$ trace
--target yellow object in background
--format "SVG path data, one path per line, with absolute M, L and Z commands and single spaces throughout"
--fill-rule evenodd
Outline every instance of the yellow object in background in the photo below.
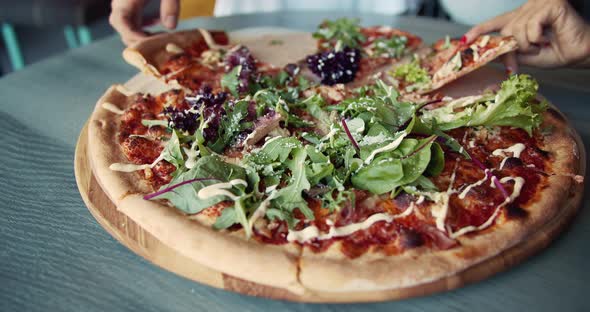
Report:
M 201 16 L 212 16 L 214 12 L 215 4 L 215 0 L 180 0 L 180 10 L 179 19 L 183 20 L 184 19 Z

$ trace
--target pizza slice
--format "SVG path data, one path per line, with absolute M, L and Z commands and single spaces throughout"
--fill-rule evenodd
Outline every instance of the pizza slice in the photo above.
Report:
M 325 85 L 332 85 L 342 83 L 352 83 L 360 84 L 377 69 L 385 66 L 389 66 L 404 56 L 410 54 L 421 46 L 422 42 L 421 38 L 408 32 L 386 26 L 361 27 L 358 20 L 342 18 L 332 21 L 328 20 L 323 22 L 312 36 L 317 39 L 318 53 L 306 57 L 306 63 L 309 70 L 316 76 L 318 81 Z
M 417 93 L 421 94 L 431 92 L 485 65 L 502 55 L 517 49 L 517 41 L 512 37 L 484 35 L 479 37 L 470 45 L 462 44 L 459 40 L 446 38 L 439 40 L 429 48 L 420 50 L 414 55 L 405 59 L 383 73 L 381 77 L 393 83 L 403 93 Z
M 251 80 L 256 80 L 260 74 L 271 75 L 279 72 L 280 68 L 285 67 L 292 59 L 301 58 L 313 51 L 311 47 L 314 42 L 309 34 L 295 32 L 280 36 L 269 35 L 254 39 L 247 35 L 235 36 L 237 38 L 245 37 L 238 43 L 231 43 L 228 34 L 222 31 L 210 31 L 203 29 L 196 29 L 171 33 L 163 33 L 146 39 L 124 50 L 123 55 L 125 60 L 145 73 L 155 76 L 173 88 L 182 88 L 190 92 L 195 92 L 205 85 L 216 91 L 224 89 L 223 82 L 224 76 L 232 71 L 241 76 L 241 91 L 246 90 Z

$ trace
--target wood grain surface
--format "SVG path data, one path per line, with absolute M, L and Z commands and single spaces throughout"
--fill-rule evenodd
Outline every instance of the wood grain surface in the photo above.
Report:
M 307 291 L 300 296 L 283 289 L 266 286 L 227 275 L 198 263 L 180 254 L 137 225 L 135 222 L 119 211 L 102 190 L 91 172 L 86 153 L 87 139 L 87 127 L 83 128 L 76 147 L 75 166 L 76 178 L 81 195 L 89 210 L 101 225 L 114 237 L 125 246 L 158 266 L 195 281 L 218 288 L 254 296 L 305 302 L 363 302 L 391 300 L 425 295 L 457 288 L 469 283 L 481 280 L 514 266 L 533 254 L 545 248 L 565 227 L 576 213 L 581 202 L 584 184 L 579 184 L 572 190 L 571 195 L 558 216 L 548 222 L 534 234 L 519 244 L 488 260 L 449 277 L 413 287 L 370 292 L 343 293 L 313 292 Z M 162 91 L 165 87 L 156 80 L 143 75 L 137 75 L 126 83 L 127 88 L 135 91 L 152 90 Z M 468 85 L 470 90 L 485 88 L 499 79 L 498 72 L 485 68 L 471 75 L 471 81 L 478 81 Z M 443 92 L 456 96 L 466 93 L 464 84 L 452 84 Z M 582 176 L 585 171 L 585 150 L 579 136 L 575 134 L 581 152 L 580 165 Z

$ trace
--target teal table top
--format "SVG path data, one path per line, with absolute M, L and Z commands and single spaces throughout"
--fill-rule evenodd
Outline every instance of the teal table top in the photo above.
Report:
M 79 132 L 90 114 L 95 102 L 109 85 L 126 81 L 137 72 L 119 57 L 124 45 L 115 36 L 31 66 L 0 79 L 0 245 L 0 311 L 211 311 L 430 311 L 590 311 L 588 284 L 590 280 L 588 265 L 590 257 L 590 202 L 585 199 L 581 212 L 568 230 L 546 250 L 515 268 L 484 281 L 446 293 L 394 302 L 348 305 L 302 304 L 249 297 L 203 286 L 156 267 L 121 245 L 99 226 L 82 202 L 75 183 L 73 167 L 74 150 Z M 525 69 L 534 73 L 541 83 L 541 92 L 567 115 L 581 135 L 586 146 L 590 146 L 590 98 L 589 71 L 569 70 L 546 71 Z M 202 27 L 232 30 L 257 26 L 277 26 L 311 31 L 323 18 L 335 18 L 341 14 L 315 12 L 311 13 L 295 12 L 194 19 L 181 24 L 182 28 Z M 467 28 L 455 24 L 421 18 L 374 15 L 358 15 L 364 24 L 390 25 L 414 32 L 430 42 L 445 35 L 460 36 Z

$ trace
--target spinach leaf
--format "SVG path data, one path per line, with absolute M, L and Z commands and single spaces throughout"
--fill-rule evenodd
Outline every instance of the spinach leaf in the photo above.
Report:
M 352 175 L 351 179 L 352 185 L 356 188 L 366 190 L 376 194 L 382 194 L 392 190 L 399 185 L 398 181 L 400 181 L 404 176 L 402 161 L 386 155 L 375 158 L 369 165 L 362 168 Z
M 175 188 L 173 191 L 167 192 L 155 197 L 157 199 L 168 199 L 172 205 L 184 212 L 190 214 L 195 214 L 206 208 L 228 199 L 224 196 L 217 196 L 204 199 L 198 198 L 198 191 L 208 185 L 221 182 L 227 182 L 234 179 L 246 179 L 246 172 L 242 167 L 224 162 L 218 156 L 206 156 L 199 159 L 192 169 L 176 176 L 172 180 L 168 185 L 162 187 L 161 189 L 186 181 L 197 178 L 213 178 L 220 181 L 198 181 Z
M 443 171 L 445 162 L 444 153 L 441 147 L 438 143 L 433 143 L 431 147 L 431 159 L 429 164 L 424 173 L 428 176 L 437 176 Z
M 236 212 L 232 207 L 228 207 L 228 208 L 223 209 L 220 216 L 218 217 L 213 225 L 213 228 L 217 230 L 225 229 L 237 223 L 239 223 Z

